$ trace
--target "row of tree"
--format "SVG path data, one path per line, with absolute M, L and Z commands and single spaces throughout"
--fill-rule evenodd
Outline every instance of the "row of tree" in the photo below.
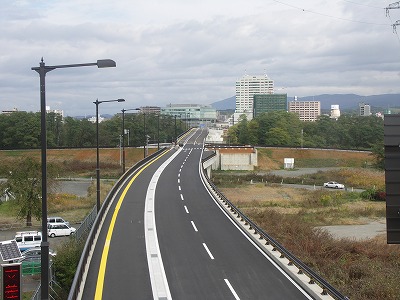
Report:
M 180 119 L 176 119 L 172 116 L 137 113 L 124 113 L 124 136 L 125 146 L 142 146 L 146 141 L 146 135 L 149 141 L 154 143 L 161 142 L 173 142 L 176 136 L 185 131 L 187 127 L 185 120 Z M 40 148 L 41 138 L 41 125 L 40 113 L 24 112 L 15 112 L 11 114 L 0 114 L 0 149 L 29 149 Z M 48 147 L 52 148 L 67 147 L 96 147 L 96 124 L 84 119 L 79 120 L 71 117 L 62 118 L 59 114 L 52 113 L 48 113 L 46 118 L 47 130 L 47 139 Z M 120 145 L 122 133 L 122 114 L 118 114 L 109 119 L 99 123 L 99 142 L 100 146 L 114 147 Z
M 296 114 L 283 111 L 273 111 L 275 112 L 264 113 L 249 121 L 244 117 L 236 124 L 229 129 L 227 135 L 227 141 L 232 144 L 247 144 L 263 146 L 313 147 L 324 148 L 353 149 L 370 150 L 378 145 L 383 146 L 383 119 L 375 116 L 361 117 L 362 116 L 343 115 L 336 120 L 328 117 L 330 116 L 321 116 L 316 122 L 301 122 Z
M 283 111 L 276 111 L 262 114 L 248 122 L 246 118 L 241 118 L 238 123 L 230 127 L 226 136 L 226 141 L 231 144 L 248 144 L 264 146 L 314 147 L 327 148 L 356 149 L 370 149 L 377 145 L 383 145 L 383 119 L 374 116 L 364 117 L 347 115 L 343 115 L 336 120 L 332 119 L 327 116 L 322 116 L 315 122 L 301 122 L 296 114 Z M 148 137 L 149 142 L 174 142 L 175 136 L 187 130 L 187 124 L 184 119 L 176 119 L 171 116 L 136 113 L 125 113 L 124 122 L 124 133 L 125 146 L 142 146 Z M 40 113 L 17 112 L 10 114 L 0 114 L 0 149 L 31 149 L 40 147 Z M 59 114 L 49 113 L 47 117 L 47 140 L 49 148 L 66 147 L 96 147 L 96 124 L 84 119 L 79 120 L 69 117 L 62 119 Z M 99 142 L 100 146 L 114 147 L 120 145 L 122 133 L 122 114 L 118 114 L 99 124 Z

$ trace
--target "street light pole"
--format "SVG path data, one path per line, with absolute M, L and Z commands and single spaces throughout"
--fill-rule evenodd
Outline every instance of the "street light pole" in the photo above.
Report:
M 143 113 L 143 118 L 144 122 L 143 127 L 144 125 L 144 158 L 146 158 L 146 146 L 147 142 L 146 127 L 146 115 L 144 111 Z
M 174 116 L 175 131 L 175 146 L 177 143 L 177 127 L 176 120 L 177 116 L 175 115 Z
M 161 149 L 160 148 L 159 134 L 160 128 L 160 115 L 157 115 L 157 150 Z
M 74 64 L 64 65 L 46 66 L 42 57 L 39 67 L 33 67 L 30 69 L 35 71 L 39 74 L 40 80 L 41 124 L 41 156 L 42 172 L 41 176 L 42 184 L 42 220 L 41 225 L 42 231 L 41 254 L 41 300 L 47 300 L 49 297 L 49 245 L 47 235 L 47 141 L 46 118 L 46 108 L 45 85 L 45 77 L 48 72 L 58 68 L 65 68 L 89 66 L 96 66 L 99 68 L 116 67 L 115 61 L 108 59 L 99 60 L 95 63 Z
M 122 174 L 126 173 L 125 172 L 125 136 L 125 126 L 124 122 L 125 114 L 126 111 L 137 110 L 141 110 L 138 108 L 134 108 L 136 109 L 124 109 L 120 110 L 122 111 Z M 128 147 L 129 145 L 129 134 L 128 136 Z
M 100 208 L 100 169 L 99 148 L 99 113 L 98 108 L 99 104 L 107 102 L 124 102 L 125 100 L 126 99 L 121 99 L 109 100 L 99 101 L 97 98 L 96 101 L 92 102 L 96 105 L 96 201 L 97 213 L 99 212 Z

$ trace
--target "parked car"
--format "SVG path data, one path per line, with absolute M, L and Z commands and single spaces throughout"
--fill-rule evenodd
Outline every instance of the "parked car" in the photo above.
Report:
M 22 258 L 18 260 L 19 262 L 26 261 L 32 261 L 41 260 L 41 247 L 36 247 L 32 248 L 22 252 Z M 49 253 L 50 259 L 50 261 L 52 257 L 56 256 L 56 252 L 49 249 Z
M 65 223 L 65 224 L 69 225 L 69 222 L 65 221 L 63 218 L 59 217 L 48 217 L 47 219 L 47 223 L 50 224 L 61 223 Z
M 334 181 L 330 181 L 326 183 L 325 182 L 323 186 L 327 188 L 333 188 L 340 189 L 344 189 L 345 187 L 344 185 Z
M 53 224 L 48 224 L 48 235 L 49 237 L 64 236 L 68 236 L 75 233 L 76 229 L 73 227 L 71 227 L 65 223 L 55 223 Z
M 15 239 L 17 243 L 17 245 L 21 252 L 25 251 L 32 248 L 39 247 L 40 247 L 42 240 L 42 233 L 39 231 L 22 231 L 20 232 L 16 232 Z

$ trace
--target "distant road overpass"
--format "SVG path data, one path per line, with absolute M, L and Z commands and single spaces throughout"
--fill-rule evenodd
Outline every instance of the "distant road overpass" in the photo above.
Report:
M 200 164 L 203 153 L 203 142 L 207 134 L 207 129 L 198 129 L 192 131 L 183 142 L 183 146 L 170 149 L 135 171 L 125 180 L 110 203 L 99 230 L 86 267 L 77 299 L 249 299 L 314 299 L 319 297 L 310 294 L 289 275 L 256 244 L 247 235 L 216 201 L 205 186 L 200 174 Z M 324 299 L 332 299 L 328 296 L 320 296 Z

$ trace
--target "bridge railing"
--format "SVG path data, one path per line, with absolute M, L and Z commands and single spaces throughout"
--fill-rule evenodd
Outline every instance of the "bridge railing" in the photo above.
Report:
M 340 292 L 298 258 L 281 245 L 273 237 L 268 234 L 250 219 L 242 212 L 229 200 L 225 196 L 208 177 L 203 167 L 201 167 L 202 171 L 201 173 L 209 188 L 215 196 L 219 198 L 229 210 L 248 226 L 250 230 L 254 230 L 254 234 L 258 234 L 261 240 L 265 240 L 265 244 L 273 246 L 273 251 L 278 251 L 280 254 L 280 258 L 285 258 L 289 261 L 288 265 L 292 265 L 296 266 L 298 270 L 298 274 L 306 274 L 310 279 L 308 284 L 318 284 L 322 289 L 322 295 L 329 295 L 335 299 L 348 300 L 349 298 L 340 293 Z M 209 157 L 202 160 L 202 164 L 209 158 Z
M 167 150 L 167 148 L 163 148 L 158 151 L 148 156 L 142 160 L 137 163 L 132 167 L 124 174 L 121 177 L 116 183 L 110 191 L 106 197 L 94 221 L 87 238 L 80 260 L 78 264 L 77 268 L 71 288 L 69 293 L 68 300 L 72 300 L 77 299 L 78 295 L 80 291 L 83 277 L 91 248 L 97 232 L 99 230 L 101 222 L 107 208 L 110 204 L 111 200 L 116 193 L 119 188 L 128 177 L 143 166 L 148 162 L 162 153 Z

